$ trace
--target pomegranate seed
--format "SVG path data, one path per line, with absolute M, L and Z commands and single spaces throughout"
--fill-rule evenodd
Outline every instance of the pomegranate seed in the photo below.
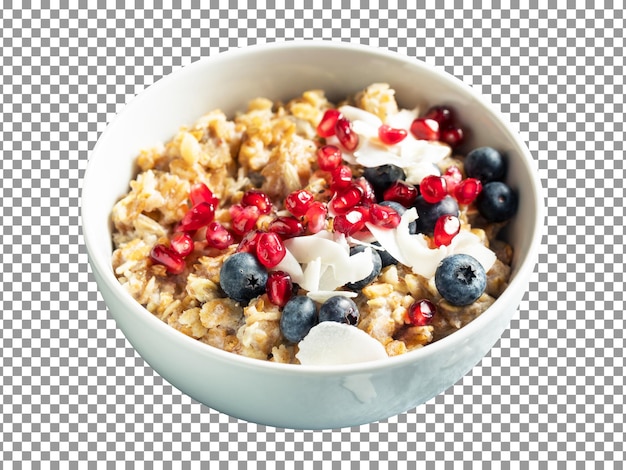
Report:
M 400 142 L 406 138 L 408 134 L 406 130 L 404 129 L 393 128 L 390 126 L 384 124 L 378 128 L 378 134 L 379 138 L 385 145 L 394 145 Z
M 429 109 L 424 116 L 424 118 L 430 119 L 434 120 L 438 122 L 441 129 L 444 129 L 450 126 L 454 121 L 454 113 L 451 107 L 445 106 L 434 106 Z
M 412 122 L 410 129 L 412 134 L 418 139 L 423 140 L 434 141 L 438 141 L 440 137 L 439 127 L 439 123 L 433 119 L 421 118 L 417 118 Z
M 316 200 L 309 208 L 306 213 L 304 218 L 308 231 L 313 234 L 320 232 L 325 227 L 327 214 L 328 210 L 324 204 Z
M 282 238 L 291 238 L 299 236 L 305 234 L 305 229 L 302 223 L 297 219 L 293 217 L 276 217 L 268 226 L 268 231 L 279 234 Z
M 253 189 L 246 192 L 243 196 L 241 203 L 244 207 L 249 206 L 256 206 L 259 210 L 260 214 L 269 214 L 272 209 L 272 203 L 268 195 L 259 190 Z
M 320 122 L 317 127 L 317 134 L 321 137 L 329 137 L 335 135 L 335 126 L 337 121 L 341 115 L 339 111 L 335 109 L 328 109 L 324 114 Z
M 346 118 L 342 116 L 336 121 L 335 128 L 335 133 L 341 144 L 345 149 L 349 151 L 353 151 L 357 148 L 359 143 L 359 139 L 358 135 L 353 130 L 351 121 Z
M 399 203 L 405 207 L 411 207 L 418 197 L 418 191 L 416 187 L 402 181 L 396 181 L 384 192 L 383 199 L 389 201 L 394 201 Z
M 294 191 L 288 195 L 285 201 L 285 208 L 292 214 L 297 217 L 301 217 L 305 214 L 307 210 L 314 201 L 314 195 L 305 189 Z
M 460 204 L 469 204 L 474 201 L 479 194 L 482 190 L 482 184 L 479 179 L 471 178 L 467 178 L 458 184 L 454 191 L 454 196 Z
M 165 266 L 167 271 L 172 274 L 181 274 L 185 268 L 185 263 L 182 257 L 172 249 L 162 244 L 157 244 L 151 249 L 150 256 L 153 262 Z
M 192 238 L 188 233 L 184 232 L 178 232 L 174 234 L 170 240 L 170 248 L 183 258 L 187 256 L 193 252 L 194 248 L 194 242 Z
M 442 176 L 430 175 L 422 179 L 420 186 L 420 192 L 426 202 L 431 203 L 436 203 L 442 200 L 447 194 L 446 180 Z
M 193 207 L 203 202 L 211 203 L 216 207 L 218 206 L 219 202 L 218 198 L 216 198 L 210 189 L 203 183 L 196 183 L 191 186 L 189 196 Z
M 464 132 L 462 128 L 458 127 L 453 127 L 442 130 L 440 140 L 447 144 L 451 147 L 454 148 L 458 146 L 463 142 L 464 138 Z
M 461 173 L 458 167 L 454 166 L 450 166 L 443 175 L 443 177 L 446 181 L 447 188 L 449 195 L 454 195 L 454 191 L 457 186 L 463 178 Z
M 451 215 L 443 215 L 438 218 L 434 227 L 434 242 L 437 247 L 444 245 L 446 246 L 450 244 L 452 240 L 460 231 L 460 222 L 457 216 Z
M 229 246 L 234 243 L 234 237 L 223 225 L 216 221 L 210 223 L 207 227 L 206 232 L 206 239 L 208 244 L 213 247 L 219 249 L 225 249 Z
M 414 326 L 425 326 L 431 323 L 434 315 L 436 314 L 436 306 L 430 301 L 426 299 L 422 299 L 415 302 L 409 307 L 407 316 L 410 324 Z
M 215 215 L 215 205 L 209 202 L 200 202 L 200 203 L 192 207 L 184 216 L 178 226 L 177 231 L 193 231 L 208 225 L 213 219 Z
M 356 179 L 354 183 L 362 189 L 363 193 L 361 201 L 362 204 L 367 205 L 371 204 L 376 203 L 376 198 L 374 189 L 369 181 L 365 177 L 361 177 Z
M 292 296 L 293 288 L 292 279 L 288 273 L 281 271 L 274 271 L 269 273 L 266 285 L 266 289 L 269 300 L 274 304 L 280 307 L 284 306 Z
M 228 209 L 231 215 L 232 223 L 232 228 L 235 233 L 239 235 L 244 235 L 255 227 L 257 221 L 260 215 L 259 209 L 255 206 L 248 206 L 244 207 L 239 204 L 235 204 Z
M 317 150 L 317 159 L 319 168 L 324 171 L 331 171 L 337 168 L 341 164 L 342 160 L 342 155 L 341 150 L 337 147 L 333 145 L 326 145 Z
M 351 184 L 352 180 L 352 173 L 351 168 L 345 165 L 341 165 L 334 170 L 333 171 L 331 177 L 331 183 L 330 188 L 335 191 L 347 188 Z
M 363 198 L 364 192 L 359 185 L 354 184 L 343 191 L 336 193 L 329 203 L 329 206 L 335 214 L 344 214 L 359 204 Z
M 280 263 L 287 253 L 283 242 L 278 234 L 273 232 L 265 232 L 260 234 L 257 245 L 256 254 L 259 262 L 270 269 Z
M 374 225 L 385 228 L 394 228 L 398 226 L 401 220 L 401 216 L 393 208 L 386 206 L 382 206 L 378 204 L 372 204 L 369 208 L 369 216 L 370 220 Z
M 262 232 L 258 230 L 252 230 L 244 235 L 238 246 L 236 250 L 238 252 L 245 252 L 249 253 L 256 254 L 257 247 L 259 238 Z
M 369 221 L 369 212 L 367 208 L 360 206 L 361 207 L 356 207 L 343 214 L 337 215 L 333 221 L 333 227 L 334 231 L 343 233 L 347 235 L 352 235 L 364 229 L 366 221 Z

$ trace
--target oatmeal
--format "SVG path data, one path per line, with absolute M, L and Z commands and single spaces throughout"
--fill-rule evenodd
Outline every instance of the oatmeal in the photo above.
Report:
M 506 159 L 497 149 L 482 147 L 460 155 L 464 131 L 448 106 L 436 106 L 424 111 L 400 108 L 389 84 L 374 84 L 339 103 L 330 103 L 321 90 L 310 90 L 284 104 L 261 98 L 251 100 L 247 109 L 231 118 L 218 110 L 209 111 L 192 126 L 182 128 L 168 143 L 143 151 L 137 158 L 138 171 L 126 195 L 113 206 L 113 269 L 118 280 L 139 303 L 168 325 L 199 341 L 238 355 L 282 363 L 343 363 L 341 358 L 328 359 L 334 352 L 348 361 L 403 354 L 453 333 L 483 313 L 507 287 L 513 248 L 497 236 L 517 209 L 517 194 L 505 183 Z

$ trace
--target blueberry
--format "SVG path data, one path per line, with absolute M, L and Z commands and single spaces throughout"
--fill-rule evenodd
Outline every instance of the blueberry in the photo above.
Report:
M 505 176 L 506 168 L 506 162 L 502 154 L 494 148 L 488 147 L 480 147 L 469 152 L 465 158 L 464 163 L 464 167 L 466 174 L 470 177 L 478 179 L 484 184 L 493 181 L 501 180 Z
M 381 248 L 376 250 L 381 259 L 382 267 L 383 268 L 390 265 L 394 265 L 398 264 L 398 260 L 393 257 L 393 256 L 389 254 L 387 250 L 383 249 L 379 242 L 375 242 L 371 244 Z
M 462 306 L 471 304 L 481 296 L 486 287 L 487 280 L 485 271 L 483 267 L 474 257 L 464 254 L 454 254 L 444 258 L 437 268 L 435 275 L 435 284 L 438 291 L 443 298 L 451 304 L 457 306 Z
M 386 164 L 381 166 L 369 168 L 365 168 L 363 175 L 367 181 L 371 184 L 374 189 L 377 200 L 382 200 L 384 191 L 390 187 L 395 181 L 406 179 L 406 175 L 402 168 L 391 164 Z
M 307 296 L 297 296 L 290 299 L 283 308 L 280 320 L 280 328 L 283 335 L 287 340 L 293 343 L 297 343 L 307 335 L 309 331 L 317 322 L 317 310 L 315 302 Z
M 450 215 L 459 216 L 459 209 L 458 204 L 455 199 L 450 196 L 446 196 L 440 201 L 436 203 L 430 203 L 424 200 L 423 196 L 419 195 L 414 204 L 414 206 L 417 210 L 418 218 L 416 222 L 416 233 L 423 233 L 428 235 L 432 235 L 436 221 L 443 215 Z
M 341 323 L 345 323 L 351 325 L 357 325 L 359 318 L 359 313 L 357 305 L 350 298 L 340 295 L 339 295 L 328 298 L 322 305 L 319 312 L 319 322 L 329 321 L 333 321 Z
M 407 209 L 401 204 L 395 201 L 382 201 L 378 205 L 387 206 L 393 208 L 401 217 Z M 417 233 L 417 228 L 416 221 L 414 221 L 409 224 L 409 233 L 413 234 Z M 384 267 L 386 265 L 383 263 Z
M 222 266 L 220 272 L 220 285 L 223 291 L 232 299 L 243 303 L 246 303 L 252 299 L 264 293 L 268 275 L 266 268 L 260 264 L 255 256 L 246 252 L 239 252 L 228 257 Z
M 365 251 L 365 249 L 369 249 L 372 257 L 373 269 L 371 273 L 365 278 L 361 280 L 354 282 L 346 284 L 345 287 L 351 290 L 356 291 L 360 290 L 371 282 L 380 274 L 382 267 L 382 261 L 380 256 L 377 250 L 368 247 L 364 245 L 356 245 L 350 249 L 350 256 Z
M 508 220 L 516 213 L 518 205 L 518 199 L 517 195 L 509 186 L 502 182 L 494 181 L 484 185 L 482 190 L 479 194 L 476 202 L 478 210 L 483 217 L 491 222 L 502 222 Z

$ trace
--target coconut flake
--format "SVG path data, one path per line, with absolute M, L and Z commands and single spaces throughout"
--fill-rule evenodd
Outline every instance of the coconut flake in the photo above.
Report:
M 320 257 L 317 258 L 308 263 L 303 270 L 304 273 L 302 281 L 299 286 L 308 291 L 314 291 L 318 290 L 319 286 L 322 266 Z
M 320 323 L 312 328 L 304 339 L 298 343 L 298 351 L 296 357 L 302 365 L 337 365 L 373 361 L 388 358 L 387 354 L 382 344 L 357 327 L 337 322 L 328 321 Z
M 289 239 L 284 242 L 285 248 L 292 253 L 299 263 L 308 263 L 320 257 L 322 263 L 327 264 L 338 262 L 348 258 L 349 254 L 341 244 L 320 236 L 311 235 L 307 236 L 297 237 Z
M 431 249 L 427 239 L 423 234 L 410 234 L 409 224 L 417 219 L 417 213 L 415 208 L 411 208 L 402 215 L 400 223 L 395 229 L 384 229 L 377 227 L 370 223 L 365 223 L 370 231 L 385 250 L 402 264 L 411 268 L 413 272 L 429 279 L 433 277 L 440 262 L 447 256 L 461 253 L 470 255 L 477 259 L 484 268 L 487 273 L 495 261 L 496 257 L 494 252 L 481 243 L 480 238 L 471 232 L 463 231 L 456 235 L 448 246 L 441 246 L 437 248 Z
M 329 291 L 319 290 L 317 291 L 312 291 L 307 293 L 306 295 L 313 300 L 320 303 L 323 303 L 330 298 L 339 295 L 350 298 L 354 298 L 358 295 L 356 292 L 346 291 L 337 291 L 333 290 Z
M 433 175 L 437 176 L 441 175 L 441 171 L 437 165 L 429 163 L 419 163 L 404 169 L 406 175 L 405 182 L 415 185 L 419 185 L 423 179 L 427 176 Z
M 482 265 L 486 272 L 488 272 L 496 261 L 496 257 L 495 253 L 483 244 L 478 236 L 468 231 L 462 231 L 453 238 L 448 248 L 449 254 L 466 254 L 473 257 Z
M 287 272 L 290 276 L 293 282 L 298 283 L 298 284 L 302 282 L 304 274 L 301 266 L 299 262 L 289 250 L 287 250 L 284 257 L 279 264 L 274 267 L 273 270 Z
M 361 120 L 357 120 L 352 122 L 352 128 L 354 132 L 358 134 L 361 140 L 366 139 L 378 139 L 378 127 L 376 127 L 367 122 Z
M 354 123 L 356 121 L 361 121 L 365 123 L 378 129 L 383 123 L 379 117 L 363 109 L 349 105 L 345 105 L 338 108 L 338 109 L 343 115 L 345 117 Z
M 400 129 L 409 129 L 414 120 L 419 116 L 419 108 L 415 108 L 411 110 L 407 109 L 402 109 L 387 118 L 386 124 L 393 128 Z

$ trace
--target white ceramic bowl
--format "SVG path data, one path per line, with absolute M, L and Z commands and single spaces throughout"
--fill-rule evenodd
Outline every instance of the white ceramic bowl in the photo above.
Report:
M 130 102 L 103 133 L 92 153 L 84 181 L 82 214 L 84 235 L 94 276 L 112 316 L 135 349 L 156 371 L 177 388 L 211 408 L 248 421 L 281 427 L 313 429 L 346 427 L 385 419 L 413 408 L 450 387 L 480 361 L 507 328 L 528 285 L 537 256 L 542 220 L 542 200 L 534 162 L 524 143 L 496 111 L 469 87 L 451 76 L 417 60 L 381 50 L 332 42 L 288 42 L 242 49 L 203 59 L 157 82 Z M 520 192 L 519 212 L 507 231 L 515 252 L 511 285 L 483 315 L 454 334 L 417 351 L 377 362 L 331 367 L 319 367 L 278 364 L 241 357 L 200 343 L 169 327 L 138 304 L 118 283 L 111 268 L 112 253 L 110 211 L 116 200 L 127 192 L 139 150 L 170 139 L 182 124 L 191 124 L 206 111 L 221 107 L 228 115 L 245 108 L 249 99 L 259 96 L 286 100 L 312 88 L 324 89 L 332 100 L 342 98 L 374 82 L 388 82 L 396 91 L 401 107 L 447 103 L 455 107 L 462 122 L 469 124 L 472 131 L 469 146 L 490 145 L 506 152 L 509 157 L 508 183 Z

